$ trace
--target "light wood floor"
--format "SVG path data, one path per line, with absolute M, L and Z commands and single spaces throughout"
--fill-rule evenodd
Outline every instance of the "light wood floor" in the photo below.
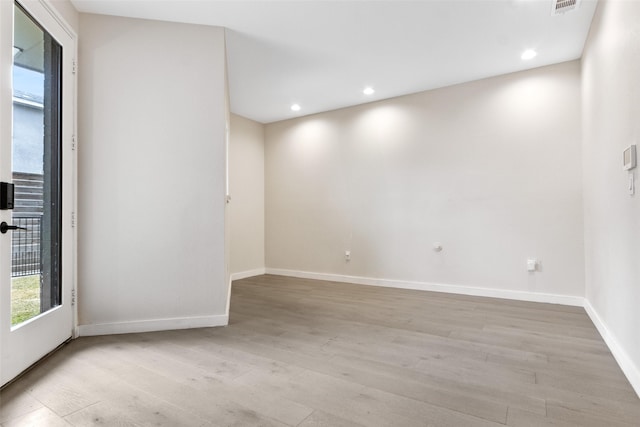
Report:
M 640 402 L 582 308 L 294 279 L 266 275 L 233 283 L 230 327 L 86 338 L 71 342 L 0 394 L 0 422 L 2 426 L 26 425 L 43 426 L 73 425 L 260 426 L 532 426 L 640 426 Z

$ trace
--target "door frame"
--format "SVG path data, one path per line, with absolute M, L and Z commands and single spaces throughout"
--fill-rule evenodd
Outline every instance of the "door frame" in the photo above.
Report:
M 77 227 L 76 223 L 77 201 L 77 71 L 76 67 L 77 49 L 77 35 L 70 25 L 64 20 L 51 4 L 44 0 L 18 0 L 17 2 L 45 29 L 56 38 L 65 38 L 63 45 L 62 140 L 61 144 L 62 166 L 62 278 L 62 305 L 69 304 L 69 323 L 64 323 L 70 327 L 69 332 L 57 333 L 56 337 L 67 336 L 45 352 L 41 349 L 34 355 L 19 355 L 26 357 L 26 369 L 66 340 L 78 336 L 76 284 L 77 274 Z M 0 135 L 3 140 L 11 140 L 13 121 L 12 115 L 13 107 L 12 76 L 13 57 L 12 49 L 8 49 L 8 45 L 13 45 L 14 27 L 14 0 L 2 1 L 0 3 L 0 84 Z M 10 313 L 5 312 L 4 307 L 10 306 L 10 293 L 10 287 L 3 286 L 0 290 L 0 318 L 0 334 L 6 334 L 5 326 L 9 326 L 8 334 L 19 329 L 47 329 L 47 325 L 37 320 L 43 320 L 47 313 L 55 312 L 57 308 L 27 321 L 15 328 L 11 327 Z M 11 337 L 0 336 L 0 387 L 21 374 L 12 365 L 8 372 L 3 366 L 8 349 L 4 347 Z M 12 182 L 12 172 L 10 150 L 3 142 L 0 146 L 0 181 Z M 10 274 L 11 250 L 10 240 L 5 237 L 0 244 L 0 270 L 3 275 Z M 0 215 L 4 221 L 11 221 L 11 211 L 0 211 Z M 20 348 L 28 349 L 28 344 Z

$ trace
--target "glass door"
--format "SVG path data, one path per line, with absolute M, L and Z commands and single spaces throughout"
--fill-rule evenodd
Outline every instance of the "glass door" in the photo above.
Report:
M 70 137 L 74 124 L 72 63 L 68 51 L 74 53 L 73 39 L 41 3 L 21 3 L 2 2 L 0 13 L 2 24 L 1 44 L 3 64 L 7 51 L 11 51 L 11 70 L 2 68 L 2 88 L 10 92 L 10 97 L 2 96 L 2 130 L 0 136 L 0 180 L 13 185 L 5 190 L 13 195 L 11 202 L 0 211 L 0 325 L 1 342 L 0 374 L 3 385 L 73 335 L 72 291 L 74 274 L 73 249 L 75 241 L 70 224 L 65 226 L 65 216 L 70 223 L 74 192 L 73 177 L 73 153 L 64 153 L 71 148 Z M 11 34 L 3 29 L 12 18 Z

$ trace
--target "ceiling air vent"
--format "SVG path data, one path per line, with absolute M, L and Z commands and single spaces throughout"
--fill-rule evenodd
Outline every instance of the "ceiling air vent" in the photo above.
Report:
M 579 6 L 580 0 L 552 0 L 552 15 L 560 15 L 565 13 L 569 11 L 577 9 Z

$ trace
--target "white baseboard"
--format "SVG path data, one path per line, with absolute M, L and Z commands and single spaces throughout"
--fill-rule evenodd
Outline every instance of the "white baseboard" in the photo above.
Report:
M 233 273 L 231 275 L 231 281 L 240 280 L 246 278 L 262 275 L 266 274 L 266 269 L 264 268 L 260 268 L 256 269 L 239 272 Z
M 594 324 L 625 375 L 638 396 L 640 397 L 640 369 L 630 358 L 614 336 L 609 330 L 589 301 L 585 300 L 584 308 Z
M 119 334 L 149 332 L 207 327 L 224 326 L 228 325 L 228 315 L 213 315 L 209 316 L 160 319 L 136 321 L 107 323 L 100 324 L 78 325 L 79 336 L 89 336 Z
M 266 268 L 266 274 L 339 282 L 376 286 L 458 294 L 517 300 L 558 304 L 584 307 L 584 298 L 577 296 L 519 291 L 475 287 L 410 281 L 394 280 L 320 273 L 282 269 Z

